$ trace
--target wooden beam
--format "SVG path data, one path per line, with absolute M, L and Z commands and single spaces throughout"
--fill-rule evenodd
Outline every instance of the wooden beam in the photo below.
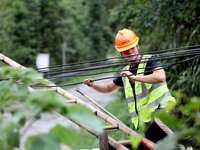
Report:
M 109 126 L 105 126 L 104 129 L 107 130 L 119 129 L 119 126 L 117 125 L 107 125 Z
M 108 134 L 106 130 L 104 130 L 104 132 L 99 135 L 99 140 L 100 142 L 99 141 L 100 150 L 109 150 L 108 138 Z

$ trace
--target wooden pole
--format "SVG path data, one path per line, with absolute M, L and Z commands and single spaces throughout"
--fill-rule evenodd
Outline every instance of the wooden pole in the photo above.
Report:
M 108 138 L 108 134 L 106 130 L 104 130 L 104 132 L 99 134 L 99 142 L 100 140 L 99 144 L 100 146 L 99 145 L 100 149 L 101 150 L 109 150 Z
M 75 90 L 86 98 L 96 106 L 99 108 L 101 109 L 99 110 L 101 110 L 113 118 L 117 121 L 121 123 L 123 123 L 121 121 L 109 112 L 95 101 L 85 94 L 78 88 L 75 89 Z

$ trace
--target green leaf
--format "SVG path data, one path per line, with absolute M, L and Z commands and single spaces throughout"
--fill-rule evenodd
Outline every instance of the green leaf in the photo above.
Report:
M 147 122 L 151 120 L 151 116 L 152 114 L 150 110 L 146 108 L 142 109 L 141 109 L 140 113 L 140 117 L 142 121 Z
M 53 135 L 49 134 L 40 134 L 33 136 L 29 137 L 27 141 L 26 142 L 26 146 L 27 150 L 60 150 L 60 142 L 59 138 Z
M 60 125 L 56 125 L 55 127 L 51 129 L 49 133 L 52 135 L 57 136 L 63 144 L 70 146 L 71 146 L 79 139 L 79 135 L 77 131 L 78 130 L 72 129 L 74 128 L 64 127 Z
M 84 113 L 93 114 L 93 112 L 89 109 L 86 107 L 82 105 L 78 104 L 79 105 L 74 105 L 70 106 L 68 112 L 69 110 L 69 114 L 75 113 L 79 113 L 84 112 Z
M 10 90 L 12 90 L 14 96 L 19 97 L 26 96 L 24 95 L 28 94 L 28 88 L 27 87 L 23 85 L 13 84 L 10 88 Z
M 176 104 L 176 103 L 172 101 L 169 101 L 166 103 L 165 110 L 169 111 L 173 109 Z
M 7 141 L 11 147 L 12 145 L 13 149 L 15 147 L 19 147 L 20 139 L 20 137 L 19 132 L 14 130 L 15 131 L 13 131 L 8 134 Z
M 48 111 L 55 110 L 68 106 L 67 105 L 64 98 L 56 94 L 55 92 L 51 91 L 45 91 L 41 92 L 31 93 L 28 98 L 28 105 L 40 105 L 44 111 Z
M 171 114 L 170 114 L 166 112 L 161 111 L 159 112 L 155 112 L 155 117 L 159 118 L 162 122 L 170 128 L 174 129 L 178 129 L 182 127 L 183 125 L 184 127 L 184 121 L 177 118 Z
M 193 111 L 197 111 L 198 113 L 200 106 L 200 99 L 196 97 L 194 97 L 190 99 L 190 103 L 189 103 L 185 105 L 183 111 L 182 109 L 183 113 L 184 113 L 188 115 Z
M 14 148 L 19 146 L 20 137 L 19 134 L 18 126 L 10 119 L 6 120 L 4 120 L 2 121 L 1 119 L 0 124 L 0 149 L 14 149 Z
M 179 149 L 177 147 L 179 139 L 179 136 L 176 134 L 172 134 L 168 136 L 162 140 L 158 142 L 155 149 L 158 150 L 174 150 Z
M 192 127 L 186 130 L 183 130 L 179 132 L 180 137 L 186 137 L 184 138 L 195 136 L 199 136 L 200 138 L 200 128 L 198 127 Z
M 133 149 L 137 149 L 142 140 L 142 137 L 131 135 L 130 140 L 131 138 L 131 144 Z
M 80 105 L 75 105 L 70 107 L 69 108 L 69 114 L 70 118 L 71 118 L 80 124 L 81 124 L 87 127 L 91 128 L 96 131 L 100 133 L 104 132 L 103 131 L 103 122 L 98 119 L 97 118 L 92 111 L 85 107 Z

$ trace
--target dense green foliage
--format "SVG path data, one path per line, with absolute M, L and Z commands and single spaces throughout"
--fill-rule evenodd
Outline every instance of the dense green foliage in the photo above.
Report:
M 37 0 L 33 1 L 25 0 L 15 1 L 7 0 L 3 0 L 0 5 L 0 14 L 1 18 L 0 27 L 0 36 L 1 52 L 6 55 L 12 58 L 18 62 L 27 66 L 34 66 L 37 53 L 50 53 L 51 60 L 50 65 L 61 64 L 62 52 L 62 43 L 67 42 L 67 50 L 66 54 L 67 62 L 76 62 L 88 60 L 94 60 L 100 58 L 105 58 L 108 50 L 113 48 L 114 35 L 118 29 L 127 28 L 133 29 L 140 38 L 140 44 L 142 52 L 147 51 L 178 47 L 182 47 L 190 45 L 199 45 L 199 26 L 200 14 L 198 10 L 200 6 L 198 0 L 186 1 L 176 1 L 172 0 L 168 1 L 129 1 L 125 0 L 117 1 L 94 1 L 90 0 L 62 1 L 47 1 Z M 199 82 L 199 59 L 194 62 L 168 68 L 169 86 L 176 90 L 182 89 L 181 92 L 186 92 L 190 95 L 195 95 L 199 96 L 200 90 L 197 86 Z M 194 77 L 190 80 L 187 80 L 189 75 Z M 185 90 L 182 87 L 184 82 L 186 86 Z M 191 88 L 192 92 L 186 89 Z M 180 68 L 189 68 L 184 70 Z M 194 78 L 197 82 L 193 82 Z M 186 84 L 185 79 L 188 83 Z
M 176 100 L 177 98 L 177 108 L 173 109 L 172 113 L 164 112 L 159 112 L 154 115 L 157 117 L 164 123 L 174 131 L 174 134 L 170 135 L 163 140 L 159 141 L 157 147 L 158 150 L 169 149 L 176 149 L 178 148 L 178 144 L 182 144 L 186 147 L 188 146 L 192 146 L 195 150 L 200 148 L 200 124 L 199 117 L 200 111 L 199 113 L 200 103 L 200 98 L 198 97 L 194 97 L 188 98 L 185 94 L 177 92 L 174 93 Z
M 62 46 L 63 42 L 67 42 L 67 62 L 74 62 L 105 57 L 109 46 L 112 41 L 111 31 L 108 25 L 108 17 L 106 14 L 107 11 L 104 6 L 105 2 L 95 1 L 75 0 L 77 1 L 61 1 L 55 0 L 49 1 L 45 0 L 36 0 L 32 1 L 28 0 L 22 0 L 16 1 L 8 0 L 3 0 L 0 5 L 0 15 L 1 19 L 0 28 L 0 36 L 1 52 L 6 55 L 14 59 L 21 64 L 28 66 L 34 66 L 36 55 L 39 53 L 50 53 L 51 65 L 57 64 L 61 64 L 62 60 Z
M 179 47 L 191 46 L 195 45 L 199 45 L 200 41 L 200 14 L 199 10 L 200 8 L 200 4 L 199 0 L 194 0 L 190 1 L 186 0 L 180 1 L 173 0 L 165 1 L 160 0 L 140 1 L 134 1 L 122 0 L 122 3 L 113 10 L 111 14 L 111 20 L 112 24 L 117 24 L 116 27 L 117 29 L 121 29 L 125 27 L 133 29 L 137 34 L 140 38 L 139 44 L 141 48 L 141 52 L 158 50 Z M 167 68 L 168 83 L 172 90 L 181 90 L 179 91 L 186 93 L 190 96 L 200 96 L 200 90 L 199 86 L 200 76 L 200 60 L 198 59 L 196 60 L 187 62 L 173 67 Z M 178 60 L 170 60 L 175 62 Z
M 176 47 L 199 44 L 200 40 L 199 36 L 200 18 L 199 8 L 200 6 L 198 0 L 194 0 L 190 1 L 186 0 L 180 1 L 171 0 L 167 1 L 157 0 L 152 0 L 134 1 L 122 0 L 122 3 L 113 10 L 112 15 L 112 22 L 119 24 L 116 28 L 120 29 L 125 27 L 133 29 L 138 35 L 140 38 L 140 43 L 144 45 L 144 49 L 149 50 L 155 50 Z
M 94 60 L 98 58 L 104 58 L 106 57 L 106 53 L 110 44 L 111 42 L 112 44 L 112 36 L 111 31 L 108 25 L 108 16 L 106 16 L 107 9 L 103 6 L 106 5 L 106 1 L 97 1 L 87 0 L 89 1 L 81 0 L 78 0 L 74 1 L 63 1 L 63 3 L 66 8 L 66 13 L 65 18 L 67 18 L 66 23 L 66 27 L 66 31 L 64 39 L 66 40 L 68 47 L 67 53 L 66 54 L 68 63 L 69 62 L 75 62 L 89 60 Z
M 54 63 L 60 56 L 60 43 L 62 43 L 63 39 L 62 29 L 64 28 L 64 24 L 61 23 L 63 18 L 61 14 L 63 9 L 60 5 L 57 0 L 48 1 L 34 0 L 36 1 L 23 0 L 17 1 L 7 0 L 1 2 L 0 16 L 1 16 L 0 32 L 1 37 L 0 39 L 1 47 L 1 51 L 5 54 L 16 60 L 20 63 L 26 65 L 33 65 L 35 61 L 36 55 L 39 53 L 48 53 L 56 57 L 51 57 Z

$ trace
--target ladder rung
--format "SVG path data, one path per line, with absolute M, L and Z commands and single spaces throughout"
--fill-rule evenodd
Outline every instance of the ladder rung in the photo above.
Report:
M 130 145 L 131 143 L 131 141 L 129 140 L 123 140 L 121 141 L 117 141 L 121 144 L 124 145 Z
M 67 100 L 68 103 L 76 103 L 78 101 L 76 100 Z
M 47 89 L 38 89 L 35 91 L 39 92 L 42 91 L 40 92 L 45 91 L 55 91 L 55 89 L 51 89 L 45 88 Z
M 120 127 L 117 125 L 108 125 L 110 126 L 105 126 L 104 129 L 107 130 L 118 129 Z

